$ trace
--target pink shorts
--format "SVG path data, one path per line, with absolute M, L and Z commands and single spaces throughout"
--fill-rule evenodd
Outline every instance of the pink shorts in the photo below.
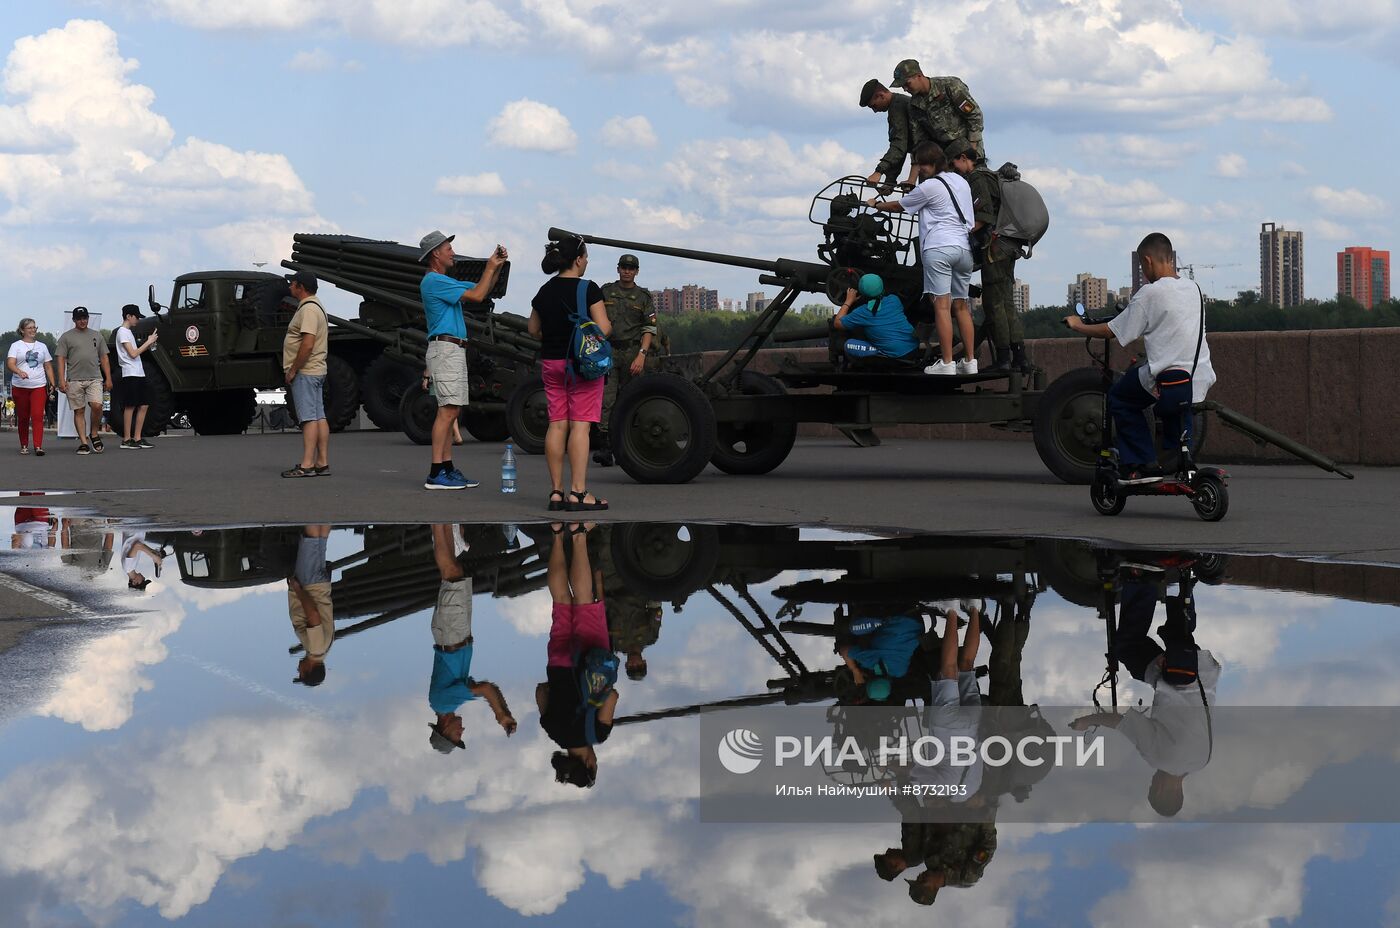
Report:
M 595 647 L 611 649 L 604 602 L 600 601 L 582 604 L 554 603 L 552 611 L 552 625 L 549 633 L 547 667 L 574 666 L 578 656 Z
M 542 360 L 542 375 L 547 399 L 548 417 L 551 422 L 564 420 L 596 423 L 600 421 L 605 384 L 605 378 L 590 380 L 577 377 L 570 372 L 570 360 Z

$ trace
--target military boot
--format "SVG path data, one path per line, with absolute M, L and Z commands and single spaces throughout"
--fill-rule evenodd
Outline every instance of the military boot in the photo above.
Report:
M 1026 354 L 1024 344 L 1019 342 L 1013 342 L 1010 346 L 1011 355 L 1010 364 L 1012 368 L 1024 373 L 1029 373 L 1033 366 Z
M 610 467 L 614 465 L 614 461 L 607 435 L 602 435 L 601 447 L 592 452 L 592 461 L 601 467 Z
M 984 370 L 988 372 L 1009 372 L 1012 368 L 1012 356 L 1009 348 L 991 345 L 992 357 L 992 363 Z

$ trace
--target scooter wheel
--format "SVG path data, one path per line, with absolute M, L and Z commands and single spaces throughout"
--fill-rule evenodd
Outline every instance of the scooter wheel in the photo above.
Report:
M 1198 479 L 1194 488 L 1193 505 L 1197 514 L 1203 521 L 1216 522 L 1224 518 L 1228 511 L 1229 505 L 1228 487 L 1220 478 L 1213 476 L 1205 476 Z
M 1126 496 L 1113 478 L 1095 476 L 1090 491 L 1092 505 L 1099 514 L 1107 516 L 1115 516 L 1123 510 L 1126 500 Z

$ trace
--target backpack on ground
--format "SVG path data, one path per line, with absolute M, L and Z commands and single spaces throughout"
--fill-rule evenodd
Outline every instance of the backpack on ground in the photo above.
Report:
M 605 376 L 612 370 L 612 356 L 610 344 L 597 325 L 589 316 L 586 303 L 589 280 L 579 279 L 576 312 L 569 318 L 576 324 L 571 337 L 569 356 L 572 362 L 573 373 L 583 380 L 594 380 Z
M 1000 208 L 992 231 L 996 238 L 1003 239 L 1016 247 L 1021 258 L 1031 259 L 1034 245 L 1045 235 L 1049 225 L 1048 209 L 1040 193 L 1035 187 L 1021 179 L 1018 166 L 1008 161 L 996 171 L 1000 193 Z

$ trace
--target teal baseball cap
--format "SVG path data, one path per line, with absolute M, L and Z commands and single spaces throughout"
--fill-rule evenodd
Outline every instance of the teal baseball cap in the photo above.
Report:
M 883 295 L 884 291 L 883 279 L 877 274 L 869 273 L 862 276 L 858 283 L 858 289 L 861 295 L 869 299 L 874 299 Z

